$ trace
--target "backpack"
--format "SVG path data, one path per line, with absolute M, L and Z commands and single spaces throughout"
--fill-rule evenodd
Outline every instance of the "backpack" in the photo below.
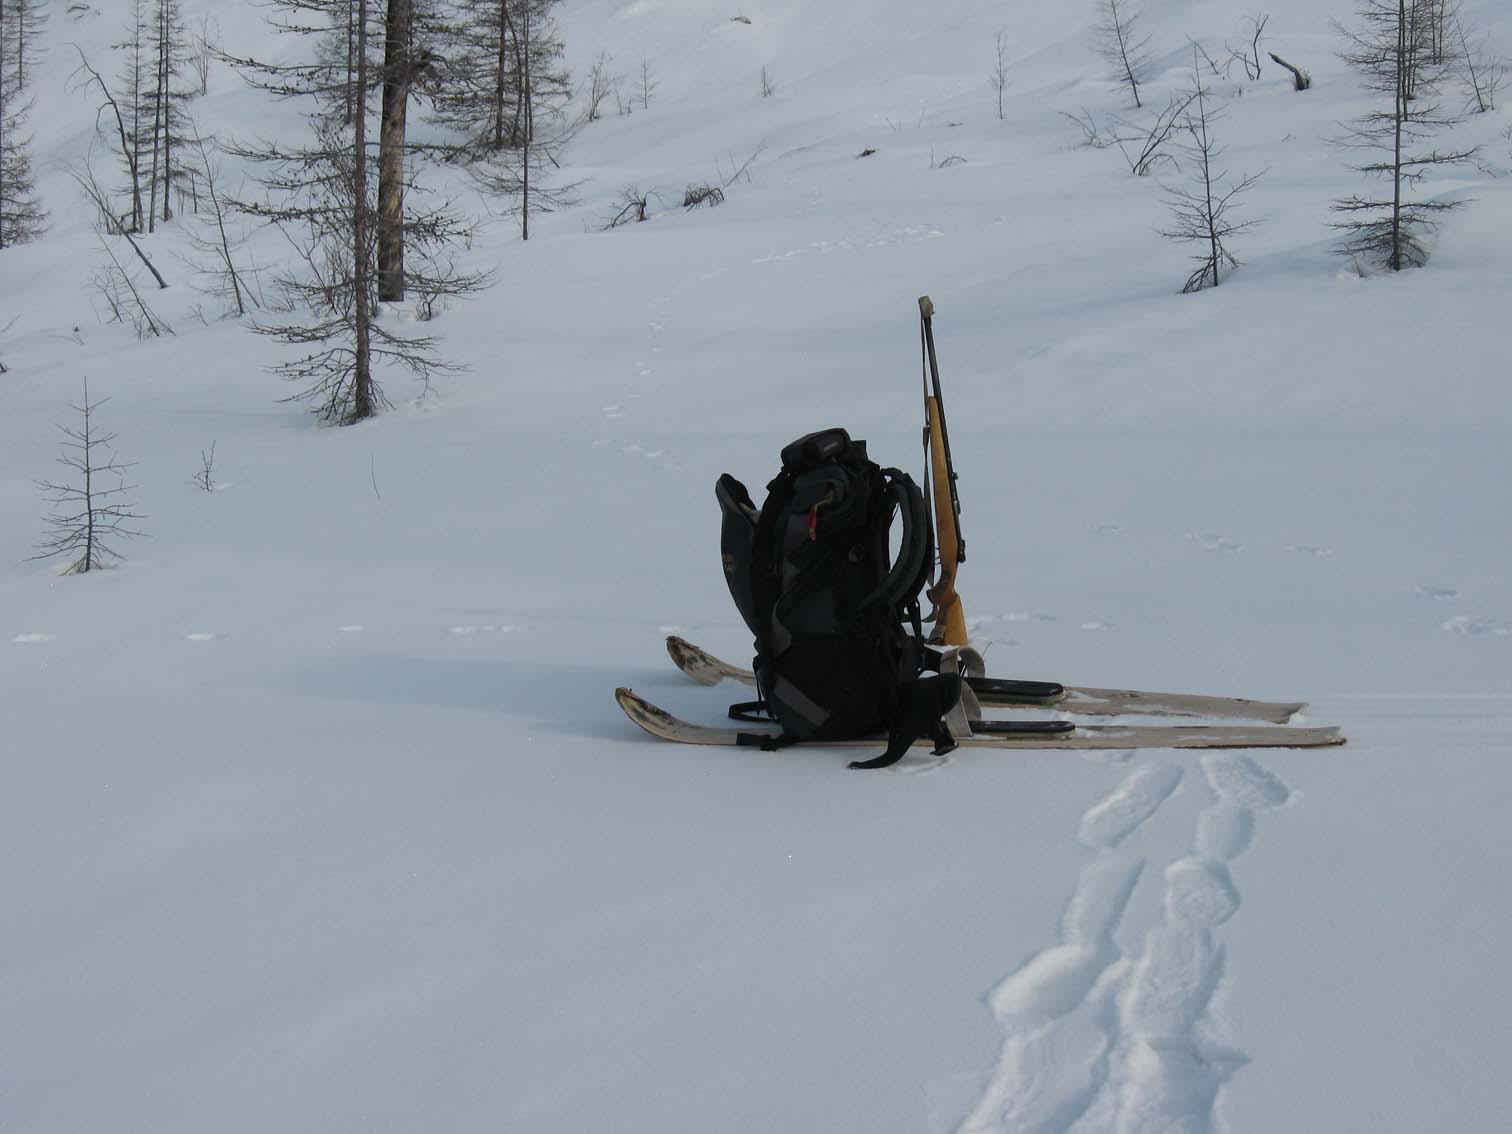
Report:
M 922 492 L 908 475 L 894 468 L 882 468 L 868 457 L 865 443 L 836 428 L 806 435 L 781 450 L 782 470 L 767 486 L 767 499 L 758 511 L 744 485 L 727 473 L 718 479 L 715 493 L 722 512 L 721 557 L 732 598 L 755 638 L 754 670 L 761 699 L 732 706 L 729 715 L 736 720 L 776 720 L 783 732 L 761 742 L 769 750 L 800 741 L 835 741 L 886 733 L 888 750 L 875 760 L 853 763 L 852 767 L 883 767 L 896 762 L 919 737 L 931 736 L 940 755 L 956 746 L 943 719 L 961 699 L 961 681 L 955 674 L 923 675 L 939 656 L 925 647 L 918 597 L 933 559 L 934 545 Z M 901 537 L 896 559 L 889 554 L 893 515 L 901 516 Z

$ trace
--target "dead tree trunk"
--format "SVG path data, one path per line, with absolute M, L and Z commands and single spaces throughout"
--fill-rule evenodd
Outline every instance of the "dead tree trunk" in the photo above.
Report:
M 404 153 L 407 107 L 414 74 L 412 43 L 413 0 L 388 0 L 385 30 L 384 64 L 378 165 L 377 292 L 379 300 L 387 302 L 402 300 L 404 296 L 403 201 L 404 183 Z
M 1294 79 L 1294 90 L 1303 91 L 1310 88 L 1311 79 L 1307 72 L 1289 63 L 1272 52 L 1268 52 L 1269 57 L 1277 64 L 1291 73 Z

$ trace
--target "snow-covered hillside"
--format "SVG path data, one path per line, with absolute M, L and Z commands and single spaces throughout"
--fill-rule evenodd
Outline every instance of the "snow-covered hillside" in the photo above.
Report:
M 1371 103 L 1337 56 L 1347 0 L 1272 3 L 1266 46 L 1313 73 L 1306 94 L 1268 62 L 1259 82 L 1218 82 L 1229 171 L 1265 174 L 1241 206 L 1263 224 L 1233 241 L 1243 267 L 1215 291 L 1180 296 L 1189 252 L 1156 235 L 1170 221 L 1159 178 L 1132 178 L 1116 149 L 1085 149 L 1064 113 L 1133 114 L 1093 50 L 1091 5 L 972 0 L 563 0 L 560 29 L 579 82 L 601 51 L 628 77 L 646 60 L 659 83 L 649 107 L 587 124 L 563 156 L 581 203 L 533 223 L 528 244 L 500 217 L 466 254 L 498 283 L 430 324 L 461 373 L 382 376 L 395 410 L 350 429 L 319 428 L 266 367 L 288 356 L 192 290 L 182 223 L 146 241 L 172 286 L 152 299 L 177 334 L 144 342 L 102 317 L 89 277 L 103 254 L 68 167 L 110 163 L 72 43 L 109 74 L 123 4 L 53 5 L 30 126 L 49 233 L 0 257 L 0 1131 L 239 1131 L 1500 1131 L 1508 1108 L 1512 834 L 1512 397 L 1505 372 L 1512 279 L 1512 110 L 1471 117 L 1449 136 L 1484 152 L 1425 188 L 1468 203 L 1446 217 L 1425 270 L 1362 279 L 1331 250 L 1329 202 L 1361 187 L 1330 138 Z M 931 294 L 970 554 L 959 580 L 972 630 L 996 675 L 1311 700 L 1311 721 L 1344 726 L 1349 745 L 1319 752 L 964 753 L 863 776 L 823 748 L 764 753 L 656 745 L 622 717 L 610 694 L 625 684 L 689 718 L 717 721 L 738 691 L 695 687 L 667 664 L 661 639 L 674 631 L 740 661 L 750 646 L 718 567 L 717 474 L 764 485 L 789 439 L 840 423 L 887 463 L 919 465 L 918 295 Z M 61 435 L 86 377 L 146 516 L 117 568 L 72 578 L 34 560 Z M 1255 7 L 1228 0 L 1148 0 L 1155 103 L 1189 82 L 1190 36 L 1217 54 Z M 215 134 L 294 136 L 300 115 L 217 68 L 193 113 Z M 184 0 L 240 51 L 291 51 L 249 3 Z M 719 208 L 682 212 L 682 190 L 755 156 Z M 1464 17 L 1512 54 L 1512 13 L 1494 0 L 1465 0 Z M 598 230 L 628 185 L 655 192 L 649 223 Z M 996 32 L 1007 30 L 1009 86 L 1001 120 L 988 81 Z M 250 245 L 263 264 L 287 246 L 266 232 Z M 215 492 L 192 483 L 213 443 Z

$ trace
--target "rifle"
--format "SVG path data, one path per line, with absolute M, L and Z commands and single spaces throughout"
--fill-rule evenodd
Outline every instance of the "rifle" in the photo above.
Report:
M 928 372 L 924 376 L 925 431 L 924 440 L 928 461 L 927 471 L 935 518 L 940 575 L 938 581 L 925 592 L 935 606 L 928 619 L 935 624 L 930 641 L 951 646 L 967 646 L 968 636 L 961 600 L 955 586 L 958 566 L 965 561 L 965 542 L 961 532 L 957 477 L 952 460 L 932 328 L 933 302 L 926 294 L 918 299 L 921 316 L 921 371 L 927 361 Z

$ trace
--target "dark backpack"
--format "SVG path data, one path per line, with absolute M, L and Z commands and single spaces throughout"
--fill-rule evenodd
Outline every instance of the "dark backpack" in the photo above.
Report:
M 933 558 L 933 539 L 922 494 L 911 478 L 895 468 L 882 469 L 867 456 L 865 443 L 836 428 L 804 436 L 782 450 L 782 471 L 768 484 L 766 501 L 758 512 L 746 488 L 727 473 L 719 478 L 715 492 L 723 513 L 722 560 L 732 597 L 755 637 L 755 671 L 761 699 L 731 707 L 731 717 L 742 720 L 776 719 L 783 732 L 762 746 L 772 748 L 799 741 L 833 741 L 885 733 L 889 737 L 885 755 L 852 767 L 881 767 L 895 762 L 920 736 L 931 736 L 940 754 L 955 746 L 942 719 L 960 699 L 960 680 L 954 674 L 923 676 L 932 653 L 924 647 L 918 598 Z M 897 558 L 889 553 L 893 514 L 903 519 Z

